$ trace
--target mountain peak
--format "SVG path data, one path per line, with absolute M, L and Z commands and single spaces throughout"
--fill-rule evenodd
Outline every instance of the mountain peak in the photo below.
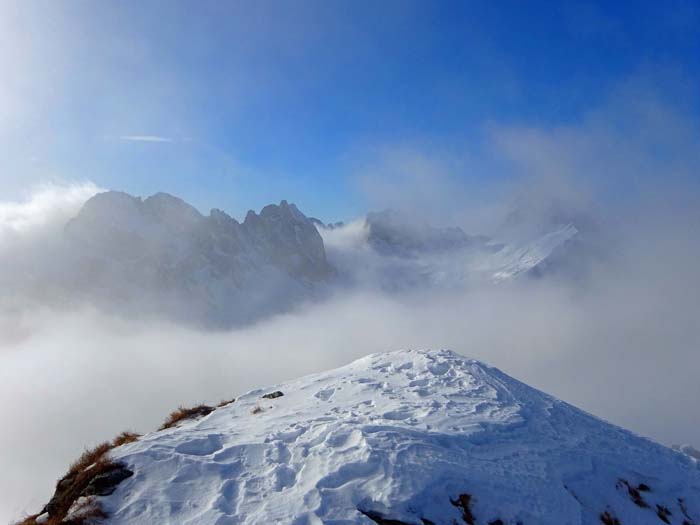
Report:
M 301 220 L 305 220 L 307 219 L 298 209 L 295 204 L 291 204 L 286 200 L 281 200 L 279 205 L 271 204 L 266 206 L 261 210 L 260 215 L 262 217 L 284 217 L 288 219 Z
M 82 208 L 80 213 L 93 215 L 99 213 L 103 213 L 106 209 L 110 212 L 121 211 L 125 211 L 132 212 L 138 209 L 142 203 L 142 199 L 121 191 L 109 190 L 111 191 L 100 192 L 94 195 L 86 201 Z
M 201 217 L 201 214 L 192 206 L 180 198 L 164 192 L 158 192 L 145 199 L 144 202 L 145 207 L 155 210 L 175 210 L 190 213 Z
M 103 501 L 112 524 L 161 523 L 319 524 L 323 523 L 420 525 L 425 523 L 556 525 L 564 523 L 599 524 L 605 515 L 615 524 L 658 525 L 661 514 L 694 523 L 700 516 L 700 471 L 692 459 L 609 424 L 534 389 L 485 364 L 450 351 L 403 351 L 370 355 L 341 368 L 249 392 L 205 417 L 148 435 L 113 452 L 113 457 L 135 473 Z
M 74 266 L 76 274 L 72 279 L 80 283 L 81 293 L 99 306 L 126 310 L 131 314 L 138 308 L 149 310 L 138 314 L 176 316 L 178 321 L 229 326 L 282 311 L 313 294 L 315 285 L 330 274 L 323 241 L 313 224 L 292 204 L 283 201 L 278 205 L 265 206 L 259 215 L 251 210 L 242 225 L 222 211 L 214 209 L 207 218 L 183 199 L 161 192 L 144 199 L 119 192 L 105 192 L 92 197 L 66 226 L 66 239 L 75 245 L 69 251 L 80 255 Z
M 368 242 L 378 253 L 386 255 L 415 255 L 421 253 L 431 253 L 465 248 L 477 241 L 482 244 L 484 238 L 473 238 L 469 236 L 459 227 L 446 227 L 442 228 L 434 227 L 416 217 L 409 214 L 392 210 L 385 210 L 380 212 L 372 212 L 367 214 L 365 224 L 368 230 Z

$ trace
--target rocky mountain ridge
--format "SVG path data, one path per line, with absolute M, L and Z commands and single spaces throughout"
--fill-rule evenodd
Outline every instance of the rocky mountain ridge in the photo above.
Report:
M 179 198 L 163 193 L 143 199 L 119 192 L 99 193 L 86 202 L 79 214 L 66 225 L 65 233 L 74 253 L 79 254 L 74 284 L 86 297 L 106 306 L 130 307 L 131 305 L 164 312 L 169 316 L 199 319 L 227 325 L 256 318 L 259 314 L 285 310 L 295 302 L 314 294 L 314 289 L 333 274 L 326 258 L 322 240 L 314 225 L 293 205 L 286 201 L 264 207 L 259 214 L 249 210 L 242 224 L 217 208 L 206 217 Z
M 259 213 L 250 210 L 240 222 L 218 208 L 205 215 L 181 199 L 161 192 L 144 199 L 113 190 L 93 195 L 65 226 L 63 236 L 46 249 L 43 263 L 22 273 L 20 281 L 4 283 L 15 297 L 26 297 L 29 302 L 60 307 L 90 305 L 107 312 L 132 317 L 169 320 L 207 328 L 227 328 L 245 325 L 352 288 L 363 287 L 370 291 L 401 292 L 422 289 L 466 290 L 470 287 L 503 283 L 521 276 L 541 276 L 574 266 L 588 251 L 574 225 L 561 225 L 535 238 L 504 244 L 482 235 L 469 235 L 458 227 L 435 227 L 414 216 L 390 211 L 370 213 L 360 222 L 324 224 L 315 218 L 308 218 L 294 205 L 285 201 L 264 207 Z

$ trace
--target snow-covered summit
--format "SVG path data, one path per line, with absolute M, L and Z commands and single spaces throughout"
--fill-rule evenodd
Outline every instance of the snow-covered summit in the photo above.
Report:
M 135 473 L 120 484 L 112 495 L 101 499 L 111 524 L 274 524 L 297 525 L 344 524 L 439 525 L 470 524 L 499 525 L 634 524 L 696 524 L 700 522 L 700 471 L 693 459 L 607 423 L 517 381 L 498 370 L 448 351 L 402 351 L 368 356 L 341 368 L 249 392 L 205 417 L 141 437 L 139 441 L 114 449 L 112 456 Z M 283 395 L 270 400 L 263 395 L 279 390 Z

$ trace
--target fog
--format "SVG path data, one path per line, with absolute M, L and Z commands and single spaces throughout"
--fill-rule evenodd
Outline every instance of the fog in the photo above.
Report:
M 331 298 L 235 331 L 201 331 L 166 322 L 126 320 L 79 304 L 68 308 L 26 302 L 13 283 L 25 282 L 37 272 L 48 275 L 57 268 L 51 248 L 66 222 L 98 187 L 89 183 L 38 188 L 24 202 L 0 204 L 0 247 L 4 261 L 0 281 L 6 285 L 0 304 L 0 485 L 0 522 L 40 508 L 51 494 L 54 482 L 82 449 L 127 429 L 143 432 L 153 430 L 177 405 L 220 401 L 254 388 L 337 366 L 369 353 L 406 348 L 448 348 L 498 367 L 517 378 L 603 418 L 661 442 L 700 444 L 699 378 L 700 362 L 700 280 L 696 274 L 700 253 L 697 175 L 699 149 L 695 131 L 678 110 L 647 97 L 644 111 L 622 107 L 614 96 L 607 109 L 566 128 L 536 129 L 490 126 L 493 154 L 520 168 L 518 183 L 496 193 L 538 209 L 555 199 L 561 207 L 593 213 L 610 243 L 606 257 L 587 263 L 585 280 L 521 279 L 507 284 L 450 291 L 423 289 L 388 295 L 368 284 L 338 289 Z M 359 269 L 369 263 L 356 248 L 362 237 L 361 223 L 353 223 L 333 237 L 334 256 Z M 432 165 L 421 178 L 419 193 L 441 199 L 444 176 Z M 469 207 L 469 200 L 445 202 L 446 219 L 460 217 L 460 206 Z M 433 179 L 436 191 L 425 192 L 424 184 Z M 405 187 L 406 199 L 416 198 L 412 188 Z M 481 233 L 460 222 L 468 233 Z M 495 202 L 482 209 L 500 209 Z
M 65 314 L 47 310 L 17 312 L 4 318 L 0 374 L 0 415 L 5 430 L 0 434 L 2 513 L 7 517 L 38 508 L 50 494 L 53 482 L 82 448 L 129 428 L 142 432 L 154 429 L 169 411 L 181 403 L 213 402 L 286 379 L 340 365 L 369 353 L 402 348 L 450 348 L 496 366 L 516 377 L 606 419 L 666 443 L 700 442 L 700 417 L 696 405 L 700 395 L 697 319 L 700 308 L 695 265 L 700 255 L 697 242 L 659 224 L 660 231 L 646 230 L 644 237 L 631 241 L 615 262 L 584 289 L 545 281 L 525 282 L 462 294 L 421 292 L 389 296 L 368 291 L 348 292 L 332 300 L 237 331 L 213 333 L 193 330 L 166 323 L 141 323 L 116 319 L 88 309 Z

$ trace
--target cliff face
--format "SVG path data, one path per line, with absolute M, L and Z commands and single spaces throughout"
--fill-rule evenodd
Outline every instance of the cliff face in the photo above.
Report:
M 569 275 L 594 253 L 573 224 L 564 225 L 532 239 L 504 244 L 479 235 L 469 235 L 457 227 L 434 227 L 413 216 L 389 211 L 369 214 L 362 223 L 325 225 L 304 215 L 296 206 L 285 201 L 264 207 L 258 214 L 250 210 L 241 223 L 217 208 L 205 215 L 179 198 L 161 192 L 145 199 L 114 191 L 95 194 L 65 226 L 64 233 L 55 237 L 6 263 L 15 268 L 1 284 L 7 295 L 59 310 L 86 305 L 121 316 L 165 320 L 207 328 L 228 328 L 240 326 L 291 310 L 300 305 L 356 289 L 396 293 L 432 290 L 458 293 L 526 276 Z
M 267 205 L 259 215 L 250 211 L 242 224 L 220 210 L 214 210 L 206 217 L 184 201 L 162 192 L 143 200 L 118 191 L 99 194 L 87 201 L 80 213 L 66 225 L 66 238 L 76 261 L 72 284 L 81 294 L 106 307 L 145 309 L 172 317 L 229 325 L 251 320 L 258 316 L 282 310 L 314 293 L 314 287 L 328 278 L 331 273 L 326 257 L 322 239 L 313 224 L 293 205 L 283 201 L 278 205 Z

